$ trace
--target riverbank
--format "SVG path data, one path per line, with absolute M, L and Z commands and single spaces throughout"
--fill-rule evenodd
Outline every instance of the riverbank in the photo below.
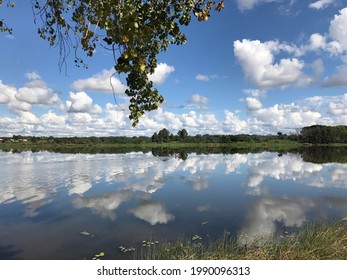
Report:
M 259 260 L 347 260 L 347 221 L 345 219 L 340 221 L 322 224 L 311 225 L 306 227 L 298 233 L 289 234 L 285 233 L 273 241 L 258 240 L 252 244 L 246 245 L 240 244 L 235 240 L 230 238 L 226 233 L 216 241 L 210 241 L 204 242 L 204 237 L 195 236 L 190 240 L 178 240 L 175 242 L 154 243 L 151 247 L 142 250 L 141 259 L 162 260 Z
M 64 149 L 69 150 L 78 149 L 82 150 L 91 149 L 104 149 L 127 148 L 147 149 L 158 148 L 180 149 L 189 148 L 226 148 L 247 149 L 256 148 L 280 150 L 288 150 L 300 147 L 302 144 L 296 141 L 284 140 L 271 140 L 273 141 L 259 142 L 241 142 L 241 141 L 229 143 L 201 143 L 197 142 L 193 143 L 176 141 L 160 143 L 153 142 L 125 143 L 109 143 L 105 144 L 101 143 L 90 144 L 90 143 L 85 144 L 81 143 L 73 144 L 75 143 L 41 143 L 19 142 L 10 142 L 0 143 L 0 150 L 7 150 L 62 150 Z

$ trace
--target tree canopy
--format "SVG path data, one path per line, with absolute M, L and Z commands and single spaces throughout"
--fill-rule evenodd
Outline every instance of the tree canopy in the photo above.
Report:
M 347 143 L 347 126 L 343 125 L 336 126 L 315 125 L 311 126 L 302 128 L 301 132 L 300 133 L 300 141 L 305 143 L 320 144 L 344 143 Z
M 138 123 L 139 119 L 145 112 L 157 109 L 164 100 L 147 75 L 153 74 L 157 64 L 157 57 L 160 52 L 167 51 L 169 45 L 174 44 L 178 45 L 185 44 L 187 40 L 181 29 L 182 26 L 188 26 L 194 16 L 200 21 L 208 20 L 212 11 L 221 11 L 224 7 L 223 0 L 216 1 L 210 0 L 68 0 L 51 0 L 41 1 L 31 0 L 36 22 L 40 22 L 38 33 L 42 39 L 47 40 L 51 46 L 58 46 L 60 50 L 60 66 L 66 65 L 66 59 L 72 48 L 75 55 L 74 60 L 77 66 L 88 67 L 78 54 L 78 49 L 82 49 L 89 57 L 93 56 L 95 50 L 99 47 L 107 48 L 113 53 L 115 73 L 125 74 L 128 88 L 125 93 L 130 97 L 129 116 L 135 127 Z M 12 33 L 12 29 L 6 25 L 5 21 L 0 19 L 0 31 Z M 6 7 L 14 7 L 14 1 L 7 1 Z M 4 1 L 0 0 L 0 7 Z

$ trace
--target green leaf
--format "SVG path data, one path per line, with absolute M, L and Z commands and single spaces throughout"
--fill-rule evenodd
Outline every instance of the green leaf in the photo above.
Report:
M 181 27 L 188 25 L 191 21 L 191 15 L 195 14 L 199 22 L 207 20 L 213 11 L 221 11 L 224 7 L 224 2 L 213 0 L 187 0 L 153 1 L 135 0 L 131 1 L 97 0 L 82 1 L 70 0 L 57 0 L 53 1 L 36 1 L 31 1 L 36 18 L 41 20 L 42 25 L 38 33 L 41 38 L 48 41 L 51 46 L 58 46 L 61 56 L 61 62 L 60 67 L 65 64 L 70 49 L 74 47 L 76 66 L 89 67 L 78 57 L 78 47 L 91 58 L 96 48 L 100 45 L 111 51 L 114 62 L 114 69 L 118 74 L 125 73 L 128 89 L 125 93 L 130 97 L 136 98 L 130 110 L 129 118 L 135 127 L 138 123 L 140 118 L 145 112 L 158 109 L 159 105 L 163 100 L 148 78 L 148 74 L 153 73 L 157 66 L 157 58 L 160 52 L 168 50 L 168 46 L 172 44 L 182 45 L 187 41 Z M 4 27 L 0 27 L 0 31 L 11 32 L 4 22 L 0 21 Z M 69 38 L 76 38 L 76 43 Z M 10 6 L 14 6 L 14 2 L 11 2 Z

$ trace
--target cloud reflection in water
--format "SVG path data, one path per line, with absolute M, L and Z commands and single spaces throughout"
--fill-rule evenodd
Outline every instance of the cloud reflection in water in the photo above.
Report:
M 223 207 L 213 200 L 213 191 L 220 192 L 220 182 L 227 182 L 223 199 L 234 196 L 236 188 L 241 188 L 244 199 L 248 204 L 243 223 L 243 230 L 248 236 L 241 242 L 248 242 L 260 236 L 270 236 L 276 229 L 276 223 L 280 222 L 289 227 L 303 225 L 308 219 L 308 214 L 314 210 L 327 217 L 331 208 L 343 215 L 347 215 L 347 196 L 329 195 L 328 191 L 332 189 L 343 191 L 347 190 L 347 164 L 335 163 L 320 164 L 304 162 L 298 154 L 286 154 L 279 156 L 275 153 L 268 152 L 256 154 L 190 154 L 186 160 L 173 157 L 164 161 L 147 153 L 109 154 L 58 154 L 46 152 L 33 153 L 27 152 L 16 154 L 0 152 L 3 174 L 0 178 L 0 204 L 20 203 L 26 207 L 24 215 L 31 217 L 38 215 L 44 206 L 54 202 L 57 196 L 66 193 L 75 209 L 89 209 L 96 215 L 113 221 L 117 219 L 116 211 L 124 202 L 133 201 L 136 205 L 128 206 L 127 212 L 151 225 L 166 224 L 178 219 L 178 215 L 169 204 L 171 203 L 171 195 L 165 196 L 165 192 L 171 189 L 175 184 L 192 190 L 191 202 L 209 190 L 210 197 L 206 197 L 196 205 L 192 204 L 193 211 L 204 215 L 212 209 Z M 328 193 L 312 196 L 296 191 L 292 194 L 287 188 L 288 184 L 300 185 L 304 188 L 321 189 Z M 109 185 L 107 191 L 103 192 L 104 185 Z M 223 221 L 227 224 L 234 221 Z M 224 209 L 230 209 L 226 205 Z

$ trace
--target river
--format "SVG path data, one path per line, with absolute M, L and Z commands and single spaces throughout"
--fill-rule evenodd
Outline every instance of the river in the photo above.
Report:
M 343 160 L 346 150 L 342 152 L 337 152 L 338 159 L 334 160 L 331 155 L 320 158 L 321 152 L 312 153 L 304 152 L 287 153 L 265 152 L 253 153 L 247 152 L 227 154 L 223 153 L 194 153 L 165 155 L 149 152 L 133 152 L 114 154 L 73 154 L 42 151 L 36 152 L 24 151 L 19 153 L 9 152 L 0 152 L 1 167 L 0 186 L 0 259 L 90 259 L 101 251 L 105 253 L 104 259 L 131 259 L 140 254 L 145 240 L 157 244 L 166 240 L 186 239 L 213 240 L 226 232 L 243 244 L 264 238 L 274 238 L 287 232 L 296 231 L 309 222 L 347 217 L 347 163 Z M 135 248 L 135 252 L 124 252 L 124 248 Z

